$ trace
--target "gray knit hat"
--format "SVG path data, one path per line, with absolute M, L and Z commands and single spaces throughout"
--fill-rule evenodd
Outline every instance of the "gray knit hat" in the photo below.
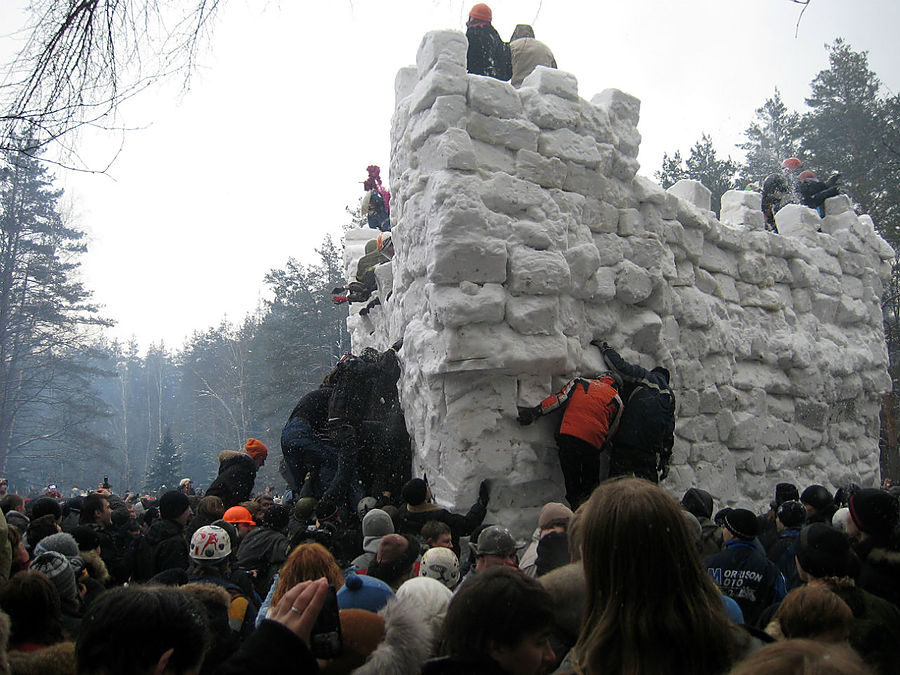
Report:
M 61 532 L 56 534 L 50 535 L 40 540 L 34 548 L 34 554 L 36 557 L 48 551 L 54 551 L 62 554 L 68 558 L 79 556 L 79 549 L 76 539 L 70 534 L 65 532 Z
M 74 571 L 66 556 L 56 551 L 46 551 L 33 560 L 29 569 L 43 573 L 54 585 L 59 593 L 61 604 L 65 607 L 78 606 L 78 593 Z

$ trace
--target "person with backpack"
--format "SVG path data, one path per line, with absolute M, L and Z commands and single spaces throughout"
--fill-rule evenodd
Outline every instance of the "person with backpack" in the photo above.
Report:
M 635 364 L 628 363 L 605 342 L 595 340 L 590 343 L 600 349 L 608 366 L 621 377 L 624 383 L 623 397 L 625 408 L 617 433 L 612 439 L 609 476 L 632 475 L 657 483 L 668 476 L 670 460 L 674 443 L 675 415 L 675 397 L 669 385 L 670 373 L 666 368 L 658 366 L 649 371 Z

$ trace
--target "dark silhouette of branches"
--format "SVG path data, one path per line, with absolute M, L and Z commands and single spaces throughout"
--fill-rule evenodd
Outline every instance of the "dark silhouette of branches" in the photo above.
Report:
M 50 143 L 61 145 L 63 157 L 77 160 L 71 138 L 83 126 L 125 131 L 115 116 L 118 106 L 164 78 L 177 74 L 184 76 L 183 87 L 187 88 L 201 48 L 217 11 L 225 0 L 194 0 L 184 8 L 163 0 L 36 0 L 31 4 L 28 25 L 20 32 L 28 36 L 18 56 L 4 68 L 5 75 L 0 88 L 0 150 L 12 149 L 32 155 Z M 31 148 L 13 141 L 24 137 L 35 139 Z
M 789 0 L 795 4 L 803 5 L 803 8 L 798 16 L 797 22 L 795 28 L 795 38 L 797 38 L 799 33 L 799 26 L 803 15 L 810 4 L 811 0 Z

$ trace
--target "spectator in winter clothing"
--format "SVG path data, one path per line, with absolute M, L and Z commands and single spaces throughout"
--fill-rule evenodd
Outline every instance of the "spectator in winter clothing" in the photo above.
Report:
M 700 553 L 702 557 L 720 552 L 723 544 L 721 529 L 711 518 L 713 510 L 713 500 L 711 495 L 704 490 L 697 488 L 689 488 L 682 497 L 681 504 L 684 509 L 696 517 L 701 526 Z
M 200 527 L 211 524 L 216 521 L 223 518 L 225 511 L 224 504 L 220 498 L 216 496 L 205 496 L 198 501 L 196 507 L 196 512 L 185 528 L 184 534 L 186 542 L 189 542 L 192 535 Z
M 782 636 L 787 639 L 809 639 L 825 642 L 844 642 L 849 638 L 852 629 L 853 615 L 850 606 L 823 584 L 813 586 L 802 586 L 789 592 L 780 605 L 775 615 L 775 619 L 778 623 Z
M 453 546 L 452 533 L 450 527 L 444 522 L 434 520 L 430 520 L 425 522 L 420 533 L 421 537 L 428 548 L 444 547 L 452 550 Z
M 900 520 L 900 505 L 897 498 L 885 490 L 870 488 L 857 491 L 849 500 L 850 521 L 847 535 L 858 540 L 854 548 L 862 563 L 857 582 L 860 587 L 900 607 L 900 540 L 897 535 L 897 527 Z
M 7 520 L 8 524 L 17 528 L 20 534 L 24 535 L 30 520 L 26 514 L 25 503 L 23 498 L 19 494 L 9 493 L 0 502 L 0 508 Z
M 749 644 L 748 637 L 728 621 L 720 594 L 702 566 L 679 503 L 654 484 L 631 478 L 619 478 L 602 483 L 576 516 L 585 578 L 586 584 L 584 617 L 580 637 L 572 653 L 577 672 L 593 675 L 608 673 L 688 673 L 706 675 L 725 672 Z M 662 643 L 678 648 L 659 649 Z
M 723 593 L 737 602 L 741 609 L 747 624 L 754 625 L 764 609 L 785 596 L 784 579 L 776 566 L 765 557 L 755 542 L 758 527 L 755 514 L 745 509 L 732 509 L 725 514 L 722 531 L 725 549 L 719 553 L 704 558 L 703 565 Z
M 535 563 L 537 559 L 539 542 L 546 536 L 554 532 L 565 534 L 573 512 L 566 505 L 556 502 L 550 502 L 543 506 L 539 515 L 538 526 L 533 534 L 532 539 L 519 561 L 519 568 L 528 576 L 536 577 L 536 570 Z
M 240 586 L 232 580 L 230 567 L 231 545 L 229 536 L 222 528 L 213 525 L 200 528 L 192 537 L 190 550 L 191 566 L 188 576 L 191 581 L 215 584 L 226 589 L 232 598 L 229 610 L 229 625 L 234 635 L 245 639 L 254 628 L 256 616 L 259 606 L 258 598 L 248 596 Z
M 535 39 L 533 28 L 529 25 L 519 23 L 514 30 L 509 44 L 512 71 L 511 84 L 516 88 L 520 87 L 524 79 L 538 66 L 544 66 L 555 69 L 557 65 L 551 50 L 543 43 Z
M 836 510 L 833 499 L 833 495 L 823 485 L 811 485 L 804 490 L 800 497 L 800 500 L 806 508 L 808 513 L 807 518 L 807 523 L 819 522 L 829 524 Z
M 254 586 L 260 595 L 266 594 L 272 583 L 273 578 L 287 558 L 290 548 L 289 541 L 286 535 L 290 513 L 288 507 L 281 505 L 272 505 L 262 517 L 262 527 L 254 528 L 242 541 L 238 551 L 236 561 L 239 568 L 251 574 Z
M 796 486 L 790 483 L 778 483 L 775 488 L 774 501 L 770 502 L 768 511 L 764 514 L 757 517 L 759 529 L 758 538 L 764 549 L 768 551 L 775 543 L 778 537 L 778 532 L 775 521 L 777 511 L 781 504 L 787 501 L 799 501 L 800 497 L 799 492 Z
M 446 523 L 450 527 L 454 551 L 459 552 L 459 539 L 468 535 L 481 524 L 485 516 L 490 497 L 490 483 L 486 479 L 480 483 L 478 498 L 465 515 L 452 513 L 434 503 L 430 487 L 424 479 L 414 477 L 404 485 L 401 492 L 405 504 L 400 510 L 401 532 L 419 536 L 423 525 L 428 521 L 433 520 Z
M 440 650 L 443 657 L 426 662 L 422 675 L 473 674 L 507 674 L 544 672 L 556 658 L 549 641 L 553 618 L 551 611 L 552 599 L 540 583 L 516 571 L 501 567 L 489 570 L 462 586 L 450 602 L 444 624 L 443 637 Z
M 100 543 L 100 555 L 114 583 L 123 585 L 129 578 L 132 571 L 125 551 L 119 548 L 115 537 L 116 531 L 112 523 L 112 510 L 107 496 L 93 493 L 84 498 L 79 521 L 80 525 L 85 525 L 92 529 L 99 539 Z
M 63 625 L 69 635 L 74 638 L 78 635 L 82 615 L 81 588 L 76 579 L 76 571 L 79 576 L 83 568 L 83 562 L 77 556 L 70 559 L 56 551 L 47 551 L 35 557 L 30 566 L 30 571 L 43 573 L 55 586 L 59 596 Z
M 632 475 L 655 482 L 667 478 L 674 440 L 675 418 L 675 397 L 669 385 L 670 374 L 666 368 L 658 366 L 649 371 L 637 365 L 626 362 L 617 352 L 604 342 L 591 341 L 594 345 L 599 347 L 607 364 L 624 382 L 621 393 L 625 408 L 618 430 L 611 441 L 609 478 L 620 475 Z
M 458 558 L 451 548 L 437 547 L 427 550 L 422 557 L 419 572 L 420 576 L 435 579 L 452 591 L 460 581 L 460 567 Z
M 786 590 L 789 591 L 803 584 L 797 570 L 795 560 L 797 550 L 796 543 L 806 519 L 807 511 L 799 501 L 786 501 L 779 506 L 776 516 L 778 539 L 766 552 L 770 561 L 774 562 L 784 577 Z
M 487 76 L 506 81 L 510 80 L 512 73 L 512 67 L 509 44 L 503 42 L 496 30 L 492 25 L 492 11 L 485 3 L 478 3 L 471 8 L 467 24 L 466 37 L 468 41 L 467 62 L 467 69 L 469 73 Z
M 518 422 L 523 425 L 529 425 L 539 417 L 561 408 L 565 409 L 556 436 L 560 464 L 564 477 L 567 502 L 575 510 L 591 493 L 600 481 L 600 454 L 617 431 L 623 412 L 623 404 L 617 390 L 618 385 L 611 372 L 595 378 L 578 377 L 569 381 L 561 391 L 546 398 L 539 404 L 533 407 L 519 407 Z
M 372 509 L 363 518 L 362 523 L 363 545 L 363 553 L 355 558 L 351 564 L 356 570 L 365 571 L 375 562 L 381 540 L 384 536 L 395 533 L 393 523 L 389 515 L 381 509 Z
M 243 450 L 238 452 L 227 450 L 221 451 L 218 456 L 219 462 L 218 475 L 206 492 L 206 496 L 217 496 L 221 498 L 226 509 L 250 499 L 257 472 L 265 463 L 268 451 L 265 445 L 256 439 L 251 438 L 247 441 Z
M 66 639 L 59 595 L 55 585 L 46 575 L 38 571 L 23 571 L 13 576 L 0 590 L 0 608 L 10 616 L 12 627 L 9 645 L 10 651 L 18 650 L 31 651 L 62 642 Z
M 381 538 L 375 562 L 368 569 L 367 574 L 372 577 L 380 579 L 390 586 L 395 592 L 402 584 L 413 576 L 414 565 L 419 555 L 419 546 L 414 540 L 403 535 L 389 534 Z
M 464 580 L 466 582 L 488 569 L 500 566 L 518 570 L 518 551 L 525 546 L 518 543 L 507 528 L 496 525 L 492 525 L 483 529 L 479 535 L 476 543 L 469 542 L 470 547 L 475 557 L 475 564 L 469 571 Z
M 150 551 L 151 570 L 150 577 L 169 569 L 186 570 L 190 564 L 189 549 L 184 533 L 185 526 L 192 516 L 187 495 L 180 491 L 171 490 L 163 494 L 159 501 L 160 519 L 152 524 L 146 536 Z

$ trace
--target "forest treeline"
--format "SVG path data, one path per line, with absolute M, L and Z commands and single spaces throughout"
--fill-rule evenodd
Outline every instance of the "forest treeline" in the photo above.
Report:
M 198 332 L 177 349 L 159 343 L 142 352 L 136 343 L 111 342 L 104 332 L 111 323 L 91 302 L 91 294 L 79 281 L 79 259 L 85 249 L 83 233 L 66 221 L 49 170 L 37 157 L 41 143 L 33 137 L 6 139 L 0 162 L 0 474 L 9 476 L 12 490 L 25 493 L 55 483 L 62 489 L 94 487 L 107 474 L 115 490 L 157 490 L 189 475 L 201 487 L 215 474 L 217 451 L 241 446 L 248 436 L 276 445 L 283 425 L 298 397 L 316 386 L 349 344 L 344 322 L 346 311 L 332 304 L 330 289 L 343 284 L 342 252 L 328 236 L 317 250 L 317 263 L 305 265 L 292 258 L 264 278 L 270 297 L 238 323 L 225 322 Z M 871 214 L 882 236 L 900 250 L 900 97 L 888 93 L 861 53 L 839 40 L 828 47 L 829 67 L 813 77 L 804 113 L 788 110 L 776 89 L 746 128 L 742 162 L 717 156 L 712 137 L 704 134 L 688 153 L 666 154 L 657 178 L 665 187 L 684 177 L 698 179 L 713 191 L 715 204 L 726 190 L 761 183 L 767 174 L 779 171 L 783 158 L 796 156 L 820 175 L 841 172 L 844 189 L 860 211 Z M 895 392 L 900 380 L 900 267 L 896 263 L 892 283 L 885 289 L 884 317 Z M 883 466 L 887 473 L 898 476 L 895 397 L 888 398 L 883 416 Z M 280 484 L 274 460 L 263 469 L 261 485 Z

